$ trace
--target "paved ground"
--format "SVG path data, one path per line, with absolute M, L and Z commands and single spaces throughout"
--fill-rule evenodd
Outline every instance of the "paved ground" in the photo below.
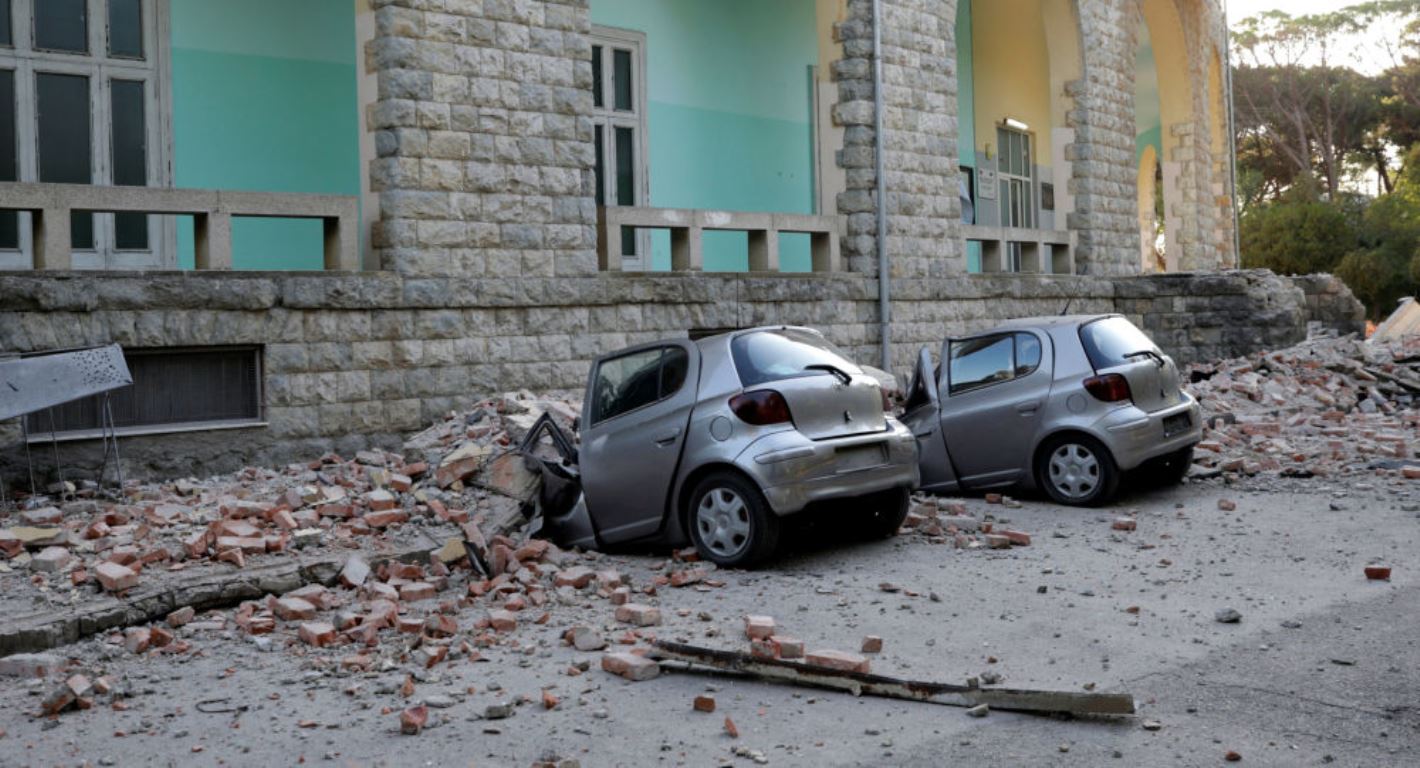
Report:
M 1313 480 L 1273 481 L 1275 487 L 1229 488 L 1216 481 L 1127 496 L 1112 510 L 1072 510 L 1030 500 L 1017 510 L 968 501 L 974 514 L 993 513 L 1035 536 L 1030 548 L 966 551 L 908 536 L 866 546 L 821 542 L 790 553 L 771 571 L 721 574 L 723 589 L 661 589 L 662 636 L 742 649 L 741 617 L 748 612 L 773 614 L 782 630 L 815 646 L 856 650 L 864 634 L 882 635 L 887 647 L 873 661 L 874 672 L 954 682 L 994 669 L 1012 686 L 1133 692 L 1141 705 L 1141 717 L 1116 722 L 1063 720 L 995 712 L 981 720 L 956 709 L 671 672 L 653 681 L 630 684 L 594 668 L 600 654 L 575 652 L 557 642 L 563 629 L 577 622 L 614 630 L 606 601 L 580 598 L 554 612 L 554 622 L 518 629 L 519 648 L 491 648 L 480 663 L 461 661 L 418 672 L 413 697 L 450 706 L 434 709 L 430 728 L 415 738 L 397 734 L 407 665 L 347 676 L 293 650 L 263 651 L 239 636 L 193 635 L 198 654 L 136 658 L 94 639 L 59 651 L 63 655 L 109 656 L 107 671 L 134 689 L 125 711 L 103 708 L 34 720 L 40 688 L 7 682 L 0 690 L 0 765 L 112 764 L 269 765 L 320 762 L 342 765 L 527 765 L 549 751 L 589 766 L 754 764 L 734 749 L 755 750 L 771 765 L 1219 765 L 1232 749 L 1249 765 L 1420 765 L 1420 579 L 1419 483 L 1367 478 L 1340 483 Z M 660 556 L 621 556 L 600 561 L 648 584 Z M 530 696 L 509 719 L 484 720 L 487 704 Z M 1393 582 L 1366 582 L 1361 567 L 1378 559 L 1396 567 Z M 1138 531 L 1124 534 L 1109 529 L 1114 513 L 1137 509 Z M 719 701 L 714 715 L 692 712 L 691 698 L 709 689 Z M 203 714 L 195 704 L 215 697 L 244 712 Z M 1228 606 L 1242 612 L 1237 624 L 1216 623 L 1214 612 Z M 544 689 L 561 699 L 550 712 L 537 703 Z M 578 660 L 594 663 L 585 675 L 566 674 Z M 739 728 L 737 741 L 722 731 L 726 714 Z M 1236 512 L 1219 511 L 1220 497 L 1237 501 Z M 905 590 L 884 592 L 882 581 Z

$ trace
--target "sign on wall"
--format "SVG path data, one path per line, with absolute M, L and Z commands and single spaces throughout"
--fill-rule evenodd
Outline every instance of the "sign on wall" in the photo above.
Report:
M 977 195 L 979 199 L 994 200 L 997 198 L 997 172 L 995 169 L 981 168 L 977 172 Z

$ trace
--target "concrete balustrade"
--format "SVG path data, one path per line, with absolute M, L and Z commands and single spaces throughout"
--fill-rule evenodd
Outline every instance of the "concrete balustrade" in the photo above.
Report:
M 639 207 L 624 206 L 598 208 L 598 251 L 600 268 L 604 271 L 622 271 L 622 228 L 669 230 L 671 243 L 671 270 L 679 272 L 703 272 L 703 232 L 708 231 L 742 231 L 748 234 L 749 268 L 750 272 L 776 272 L 780 270 L 778 236 L 782 233 L 809 234 L 811 244 L 812 266 L 813 272 L 836 272 L 840 270 L 841 217 L 798 214 Z
M 116 213 L 120 212 L 162 215 L 191 215 L 194 220 L 196 270 L 225 270 L 232 269 L 231 219 L 235 217 L 320 219 L 324 226 L 324 269 L 353 272 L 361 269 L 358 234 L 359 204 L 356 197 L 326 195 L 143 187 L 125 187 L 32 183 L 0 183 L 0 210 L 29 212 L 32 218 L 34 270 L 69 270 L 73 266 L 69 224 L 72 212 Z
M 1034 274 L 1057 274 L 1074 275 L 1075 269 L 1076 232 L 1070 231 L 963 225 L 964 240 L 982 244 L 981 271 L 987 273 L 1010 272 L 1007 256 L 1010 243 L 1020 243 L 1022 252 L 1019 272 Z

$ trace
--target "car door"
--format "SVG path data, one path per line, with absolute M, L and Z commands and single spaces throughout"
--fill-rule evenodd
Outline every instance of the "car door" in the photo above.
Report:
M 950 491 L 956 488 L 956 476 L 949 459 L 942 429 L 937 378 L 928 348 L 922 348 L 908 390 L 902 421 L 912 432 L 917 441 L 921 489 L 931 491 Z
M 1023 331 L 947 340 L 942 355 L 945 380 L 940 390 L 943 431 L 946 447 L 963 487 L 985 487 L 1010 484 L 1019 481 L 1030 466 L 1030 452 L 1051 387 L 1049 343 L 1046 335 Z
M 608 544 L 651 536 L 660 528 L 685 440 L 699 380 L 699 351 L 691 342 L 669 342 L 635 348 L 604 357 L 594 363 L 589 379 L 583 417 L 585 424 L 579 461 L 586 504 L 600 538 Z

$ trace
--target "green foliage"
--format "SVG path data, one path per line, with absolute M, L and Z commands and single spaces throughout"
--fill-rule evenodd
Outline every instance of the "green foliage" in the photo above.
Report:
M 1341 206 L 1320 200 L 1307 189 L 1291 191 L 1283 200 L 1254 207 L 1242 216 L 1240 234 L 1243 265 L 1249 268 L 1266 268 L 1281 274 L 1303 274 L 1332 271 L 1345 254 L 1356 247 L 1357 235 L 1351 219 Z
M 1366 305 L 1372 317 L 1378 319 L 1387 314 L 1401 297 L 1414 294 L 1420 286 L 1420 147 L 1415 147 L 1407 156 L 1404 169 L 1393 192 L 1370 203 L 1363 215 L 1359 235 L 1359 246 L 1350 252 L 1336 268 L 1336 272 Z

